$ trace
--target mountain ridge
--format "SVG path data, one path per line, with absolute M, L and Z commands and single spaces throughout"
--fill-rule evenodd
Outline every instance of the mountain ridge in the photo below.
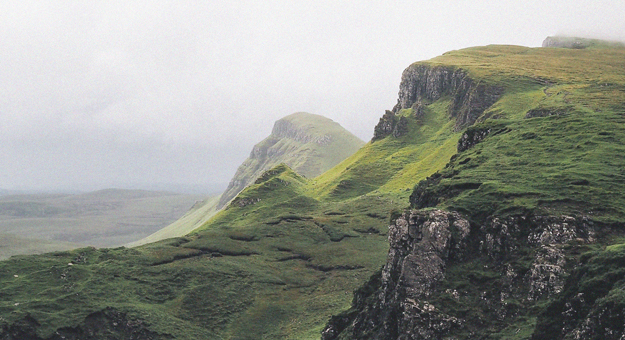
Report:
M 506 90 L 496 103 L 485 110 L 458 140 L 457 151 L 445 167 L 417 184 L 410 197 L 410 208 L 395 216 L 389 227 L 390 248 L 385 266 L 355 293 L 351 308 L 331 318 L 323 332 L 322 339 L 431 339 L 454 338 L 557 339 L 617 339 L 625 334 L 623 324 L 617 320 L 625 305 L 622 298 L 624 276 L 616 268 L 623 258 L 622 238 L 625 228 L 623 153 L 625 142 L 624 69 L 606 76 L 601 73 L 624 62 L 625 49 L 611 44 L 595 44 L 583 49 L 576 44 L 565 49 L 530 49 L 492 46 L 456 51 L 410 67 L 440 68 L 444 61 L 463 60 L 469 75 L 486 76 Z M 536 67 L 522 71 L 512 83 L 500 75 L 518 70 L 517 57 L 520 53 Z M 439 77 L 430 77 L 415 86 L 402 85 L 408 94 L 438 83 Z M 488 56 L 499 59 L 498 63 L 480 64 Z M 582 81 L 579 77 L 583 71 L 596 75 Z M 561 70 L 565 67 L 584 63 L 584 67 Z M 549 56 L 554 59 L 540 61 L 537 57 Z M 609 279 L 600 278 L 602 269 Z M 607 76 L 611 82 L 601 82 Z
M 251 183 L 263 172 L 280 163 L 285 163 L 302 175 L 311 178 L 316 176 L 327 170 L 358 150 L 365 143 L 331 120 L 322 116 L 298 111 L 275 122 L 270 136 L 254 146 L 248 159 L 240 166 L 222 195 L 217 206 L 218 209 L 222 208 L 244 188 Z M 293 142 L 287 143 L 286 139 Z
M 302 112 L 297 112 L 286 116 L 276 121 L 270 135 L 253 147 L 248 158 L 240 165 L 225 191 L 221 194 L 209 198 L 199 203 L 178 220 L 148 236 L 138 241 L 133 242 L 127 245 L 132 247 L 173 237 L 182 237 L 205 224 L 241 192 L 247 186 L 253 184 L 255 180 L 265 172 L 282 163 L 294 167 L 295 171 L 306 177 L 315 177 L 338 163 L 353 153 L 364 143 L 337 123 L 323 116 Z
M 557 330 L 566 329 L 568 336 L 595 334 L 611 340 L 623 334 L 619 316 L 624 276 L 618 267 L 625 255 L 622 221 L 624 203 L 625 85 L 624 49 L 565 49 L 491 45 L 454 51 L 416 65 L 458 70 L 456 83 L 469 76 L 463 87 L 442 88 L 435 100 L 422 96 L 420 107 L 412 103 L 386 114 L 381 132 L 390 121 L 391 133 L 372 141 L 324 174 L 307 179 L 285 165 L 277 165 L 241 192 L 229 206 L 192 234 L 131 249 L 87 249 L 0 262 L 1 336 L 17 329 L 32 332 L 34 339 L 46 338 L 61 330 L 66 337 L 90 330 L 87 321 L 94 312 L 114 319 L 110 309 L 163 338 L 319 339 L 410 339 L 467 338 L 538 339 L 543 335 L 564 338 Z M 487 96 L 479 95 L 479 84 L 503 89 L 496 102 L 485 108 Z M 457 130 L 457 112 L 468 112 L 473 125 Z M 407 93 L 425 86 L 404 81 L 399 90 Z M 455 103 L 470 103 L 465 111 L 454 111 Z M 578 314 L 565 314 L 571 305 L 580 306 Z M 422 76 L 413 79 L 450 78 Z M 584 300 L 574 298 L 583 292 Z

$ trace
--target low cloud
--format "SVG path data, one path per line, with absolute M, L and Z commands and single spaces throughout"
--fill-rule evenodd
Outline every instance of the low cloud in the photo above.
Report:
M 494 43 L 539 46 L 547 35 L 571 32 L 622 40 L 625 26 L 619 13 L 625 12 L 625 3 L 610 1 L 572 1 L 507 3 L 443 1 L 439 2 L 415 1 L 408 4 L 341 2 L 327 0 L 318 2 L 242 1 L 108 1 L 104 2 L 22 1 L 4 5 L 0 17 L 0 38 L 4 45 L 0 53 L 0 158 L 0 188 L 47 189 L 51 188 L 94 189 L 110 186 L 143 185 L 138 183 L 186 183 L 200 185 L 226 183 L 254 145 L 270 132 L 274 121 L 298 110 L 326 115 L 367 141 L 371 137 L 373 127 L 383 112 L 395 104 L 401 71 L 414 61 L 428 59 L 449 50 Z

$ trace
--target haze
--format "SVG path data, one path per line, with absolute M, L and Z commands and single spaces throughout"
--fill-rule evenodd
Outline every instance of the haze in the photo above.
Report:
M 538 47 L 546 36 L 561 34 L 625 41 L 624 1 L 366 1 L 39 1 L 0 1 L 0 19 L 0 189 L 85 191 L 111 187 L 175 190 L 205 192 L 224 188 L 240 163 L 247 157 L 253 145 L 269 134 L 274 121 L 295 111 L 318 113 L 336 121 L 361 138 L 368 141 L 380 116 L 395 104 L 401 72 L 412 62 L 431 58 L 450 50 L 486 44 L 512 44 Z

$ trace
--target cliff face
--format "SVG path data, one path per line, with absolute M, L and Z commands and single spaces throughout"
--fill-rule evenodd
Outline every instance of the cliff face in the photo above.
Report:
M 375 131 L 374 141 L 396 137 L 401 117 L 411 119 L 409 127 L 422 126 L 421 115 L 447 106 L 447 118 L 453 120 L 457 151 L 444 167 L 417 182 L 409 198 L 410 208 L 390 222 L 388 237 L 390 248 L 385 266 L 354 294 L 352 308 L 331 318 L 321 335 L 323 340 L 338 339 L 625 339 L 625 270 L 625 246 L 623 242 L 625 213 L 624 157 L 625 133 L 621 91 L 613 91 L 598 83 L 602 72 L 621 64 L 625 50 L 617 44 L 592 40 L 548 38 L 545 47 L 565 47 L 570 50 L 541 48 L 530 51 L 508 46 L 499 50 L 466 51 L 446 54 L 430 62 L 414 64 L 403 72 L 397 105 L 382 117 Z M 625 83 L 622 72 L 611 78 L 621 90 Z M 484 114 L 496 102 L 497 115 Z M 555 85 L 568 89 L 561 92 L 550 92 Z M 466 59 L 472 52 L 479 56 L 472 60 Z M 602 55 L 615 55 L 613 60 Z
M 456 119 L 455 130 L 459 131 L 468 126 L 473 125 L 483 112 L 497 101 L 503 93 L 503 88 L 486 84 L 471 78 L 465 70 L 446 66 L 434 66 L 427 64 L 413 64 L 403 72 L 401 80 L 398 101 L 392 112 L 396 114 L 403 109 L 414 108 L 417 115 L 424 105 L 428 105 L 444 96 L 450 96 L 452 101 L 448 110 L 450 118 Z
M 459 213 L 437 210 L 409 210 L 388 227 L 390 248 L 386 263 L 378 279 L 369 283 L 369 289 L 356 292 L 352 309 L 344 314 L 332 318 L 323 332 L 322 339 L 439 339 L 484 338 L 489 332 L 489 328 L 495 329 L 506 324 L 513 324 L 526 317 L 530 310 L 563 290 L 565 280 L 575 265 L 568 256 L 565 245 L 572 243 L 587 244 L 594 242 L 595 226 L 588 221 L 566 216 L 512 216 L 505 219 L 491 218 L 481 225 L 472 224 Z
M 311 178 L 321 174 L 352 154 L 360 148 L 364 143 L 338 124 L 322 116 L 305 113 L 296 113 L 275 122 L 271 135 L 253 147 L 249 157 L 238 169 L 219 201 L 218 209 L 222 208 L 241 191 L 265 171 L 281 163 L 286 164 L 299 174 Z

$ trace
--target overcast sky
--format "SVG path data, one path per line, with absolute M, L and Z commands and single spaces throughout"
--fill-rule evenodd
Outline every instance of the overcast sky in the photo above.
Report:
M 226 184 L 254 145 L 269 134 L 275 120 L 299 110 L 319 114 L 338 122 L 363 140 L 369 140 L 378 118 L 396 103 L 401 72 L 412 62 L 431 58 L 450 50 L 486 44 L 512 44 L 538 47 L 547 35 L 565 34 L 625 40 L 625 1 L 300 1 L 242 0 L 176 1 L 0 1 L 0 189 L 62 189 L 91 190 L 112 187 L 134 187 L 151 188 L 173 184 L 188 185 L 204 188 L 213 184 Z

